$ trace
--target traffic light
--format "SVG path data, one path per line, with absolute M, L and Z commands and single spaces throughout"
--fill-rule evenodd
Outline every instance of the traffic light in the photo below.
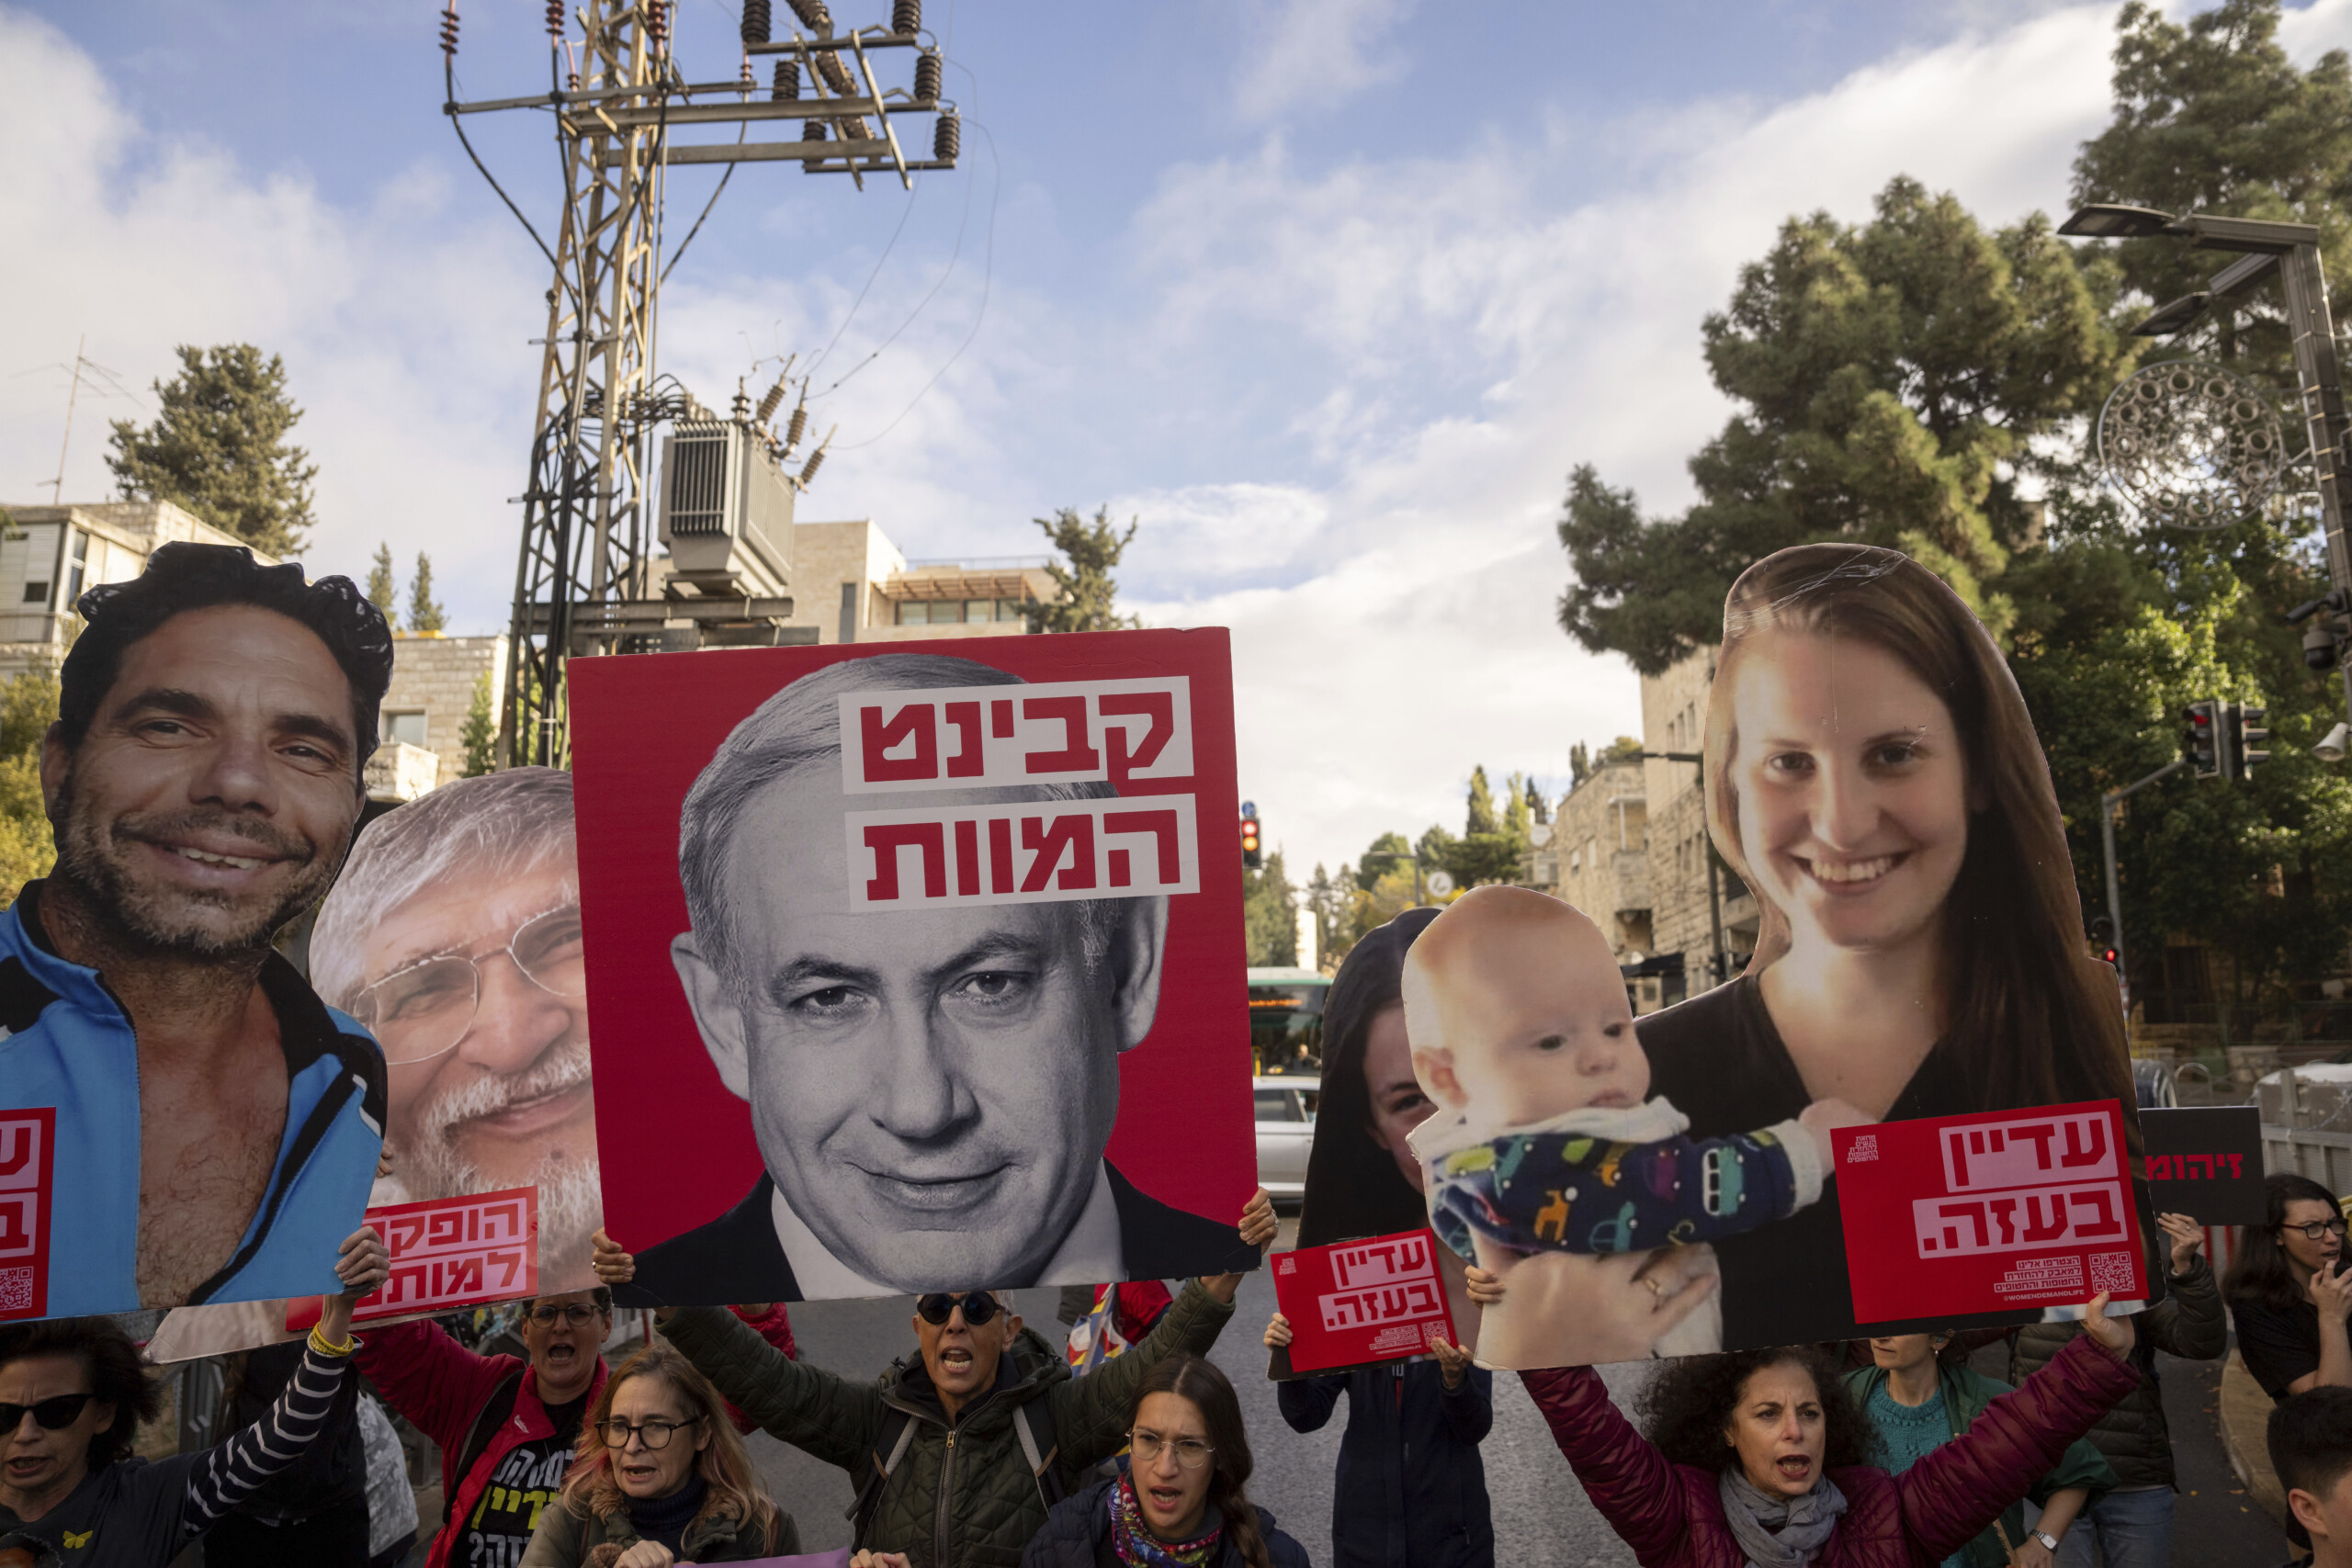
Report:
M 2115 942 L 2114 922 L 2110 917 L 2103 914 L 2094 918 L 2090 924 L 2088 934 L 2090 942 L 2099 959 L 2111 966 L 2117 964 L 2120 956 Z
M 2188 728 L 2184 744 L 2184 751 L 2192 767 L 2194 777 L 2200 779 L 2224 776 L 2221 716 L 2222 704 L 2213 699 L 2201 699 L 2188 705 L 2186 710 Z
M 2232 749 L 2236 763 L 2238 777 L 2251 782 L 2256 765 L 2269 761 L 2271 753 L 2264 747 L 2271 735 L 2266 726 L 2267 707 L 2240 703 L 2233 705 L 2234 718 Z
M 1259 870 L 1261 863 L 1260 822 L 1254 815 L 1245 815 L 1241 821 L 1242 861 L 1246 870 Z

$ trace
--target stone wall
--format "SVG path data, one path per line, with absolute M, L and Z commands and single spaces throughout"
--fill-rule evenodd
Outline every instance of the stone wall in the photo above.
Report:
M 507 635 L 452 637 L 428 634 L 399 633 L 395 634 L 393 674 L 383 706 L 382 735 L 392 737 L 394 715 L 421 712 L 424 716 L 424 748 L 439 757 L 438 784 L 446 784 L 461 775 L 465 757 L 462 730 L 472 703 L 478 676 L 489 674 L 493 730 L 503 708 L 508 643 Z

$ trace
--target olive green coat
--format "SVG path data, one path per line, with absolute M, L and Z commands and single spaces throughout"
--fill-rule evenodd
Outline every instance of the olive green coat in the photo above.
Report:
M 581 1568 L 594 1547 L 611 1541 L 626 1551 L 642 1539 L 623 1512 L 602 1518 L 576 1513 L 560 1499 L 546 1506 L 521 1561 L 521 1568 Z M 751 1561 L 774 1556 L 798 1555 L 801 1550 L 797 1527 L 789 1512 L 781 1514 L 776 1545 L 771 1549 L 760 1533 L 746 1529 L 733 1517 L 714 1514 L 707 1508 L 688 1528 L 682 1543 L 681 1560 L 693 1564 Z
M 1023 1548 L 1045 1522 L 1047 1510 L 1012 1425 L 1012 1407 L 1038 1398 L 1049 1401 L 1064 1491 L 1078 1473 L 1121 1449 L 1138 1387 L 1152 1366 L 1179 1350 L 1207 1354 L 1233 1310 L 1190 1280 L 1153 1331 L 1138 1345 L 1083 1377 L 1074 1377 L 1063 1356 L 1025 1327 L 1009 1348 L 997 1389 L 967 1404 L 951 1426 L 918 1354 L 904 1357 L 874 1381 L 854 1382 L 785 1357 L 723 1308 L 683 1308 L 661 1330 L 745 1414 L 773 1436 L 848 1472 L 853 1493 L 861 1493 L 877 1466 L 875 1450 L 889 1410 L 906 1411 L 912 1418 L 912 1440 L 884 1488 L 865 1547 L 908 1554 L 913 1568 L 1018 1568 Z

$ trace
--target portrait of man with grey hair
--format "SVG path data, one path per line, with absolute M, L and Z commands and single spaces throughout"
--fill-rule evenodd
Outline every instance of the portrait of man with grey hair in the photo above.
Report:
M 689 922 L 668 953 L 717 1077 L 746 1106 L 764 1170 L 738 1203 L 705 1224 L 638 1250 L 636 1280 L 618 1299 L 652 1305 L 825 1298 L 1164 1277 L 1247 1265 L 1231 1225 L 1155 1199 L 1104 1157 L 1121 1107 L 1121 1058 L 1150 1036 L 1169 995 L 1170 897 L 1146 871 L 1176 864 L 1171 849 L 1124 818 L 1175 818 L 1174 810 L 1122 810 L 1179 797 L 1124 799 L 1109 779 L 1000 784 L 1004 767 L 981 761 L 984 708 L 999 748 L 1042 706 L 1067 721 L 1068 756 L 1101 754 L 1103 730 L 1084 695 L 1033 699 L 1016 718 L 1022 677 L 964 658 L 896 652 L 842 660 L 788 682 L 732 729 L 684 795 L 677 865 Z M 1086 852 L 1031 852 L 1026 883 L 1015 885 L 1015 816 L 1087 836 Z M 899 712 L 904 744 L 844 716 L 875 692 L 900 702 L 865 714 L 871 727 Z M 888 795 L 860 794 L 843 736 L 866 769 L 899 779 Z M 1155 1133 L 1181 1160 L 1188 1128 L 1173 1114 Z M 1246 1069 L 1235 1055 L 1237 1115 L 1246 1118 Z M 933 728 L 934 705 L 945 709 L 948 753 Z M 903 893 L 922 907 L 877 906 Z M 1105 849 L 1125 832 L 1136 848 Z
M 571 774 L 552 768 L 523 767 L 451 782 L 379 818 L 359 834 L 343 873 L 322 907 L 309 943 L 310 976 L 322 995 L 365 1024 L 385 1050 L 389 1084 L 385 1147 L 391 1171 L 376 1184 L 375 1205 L 462 1197 L 531 1186 L 538 1190 L 540 1289 L 556 1292 L 592 1287 L 587 1242 L 601 1216 Z

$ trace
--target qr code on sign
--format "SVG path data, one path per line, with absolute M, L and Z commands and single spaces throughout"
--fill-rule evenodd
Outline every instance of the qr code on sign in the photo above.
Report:
M 1854 1164 L 1878 1161 L 1879 1156 L 1877 1136 L 1873 1134 L 1860 1134 L 1855 1137 L 1847 1151 L 1846 1163 Z
M 33 1306 L 35 1271 L 28 1267 L 0 1269 L 0 1313 L 28 1311 Z
M 2130 1254 L 2119 1251 L 2089 1255 L 2089 1261 L 2092 1292 L 2130 1292 L 2134 1285 Z

